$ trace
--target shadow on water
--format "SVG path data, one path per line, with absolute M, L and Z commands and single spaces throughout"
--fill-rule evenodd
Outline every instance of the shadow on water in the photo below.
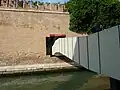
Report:
M 58 85 L 57 86 L 57 87 L 52 90 L 80 90 L 80 88 L 83 84 L 87 82 L 88 78 L 89 79 L 94 75 L 95 75 L 97 74 L 86 70 L 82 70 L 81 69 L 80 74 L 76 73 L 73 73 L 71 78 L 69 80 Z
M 65 62 L 66 62 L 75 66 L 79 67 L 80 68 L 79 75 L 78 72 L 72 74 L 72 77 L 67 81 L 61 83 L 56 86 L 53 90 L 80 90 L 80 89 L 83 85 L 84 84 L 88 81 L 88 78 L 89 80 L 92 76 L 97 74 L 97 73 L 90 71 L 86 70 L 85 68 L 81 67 L 80 62 L 80 50 L 79 52 L 80 49 L 79 48 L 78 37 L 75 43 L 75 46 L 73 52 L 72 60 L 64 56 L 57 57 L 59 58 Z
M 83 70 L 78 71 L 62 72 L 56 73 L 52 73 L 46 74 L 48 73 L 40 74 L 40 73 L 28 75 L 20 76 L 6 77 L 0 78 L 0 90 L 80 90 L 79 88 L 90 78 L 94 75 L 95 75 L 95 73 L 87 71 L 82 69 Z

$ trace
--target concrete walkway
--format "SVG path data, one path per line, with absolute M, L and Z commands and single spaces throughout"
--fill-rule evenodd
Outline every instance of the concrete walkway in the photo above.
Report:
M 28 72 L 43 71 L 57 70 L 64 69 L 74 69 L 78 68 L 70 64 L 66 63 L 52 63 L 50 64 L 41 64 L 27 65 L 22 65 L 12 66 L 8 66 L 0 67 L 0 74 L 6 74 L 21 73 Z

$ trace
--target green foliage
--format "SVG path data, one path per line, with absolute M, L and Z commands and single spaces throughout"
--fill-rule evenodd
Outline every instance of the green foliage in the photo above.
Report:
M 33 6 L 37 6 L 37 1 L 33 2 L 32 3 Z
M 43 5 L 45 3 L 43 2 L 38 1 L 38 5 Z
M 70 15 L 70 25 L 69 29 L 72 31 L 79 33 L 87 33 L 85 32 L 89 33 L 96 32 L 92 30 L 96 30 L 99 29 L 99 30 L 103 28 L 105 29 L 116 25 L 120 24 L 120 2 L 116 0 L 70 0 L 69 2 L 65 4 L 66 8 L 67 8 Z M 102 27 L 99 26 L 101 25 Z
M 50 3 L 49 2 L 45 2 L 45 4 L 50 5 Z
M 23 1 L 19 1 L 18 3 L 18 7 L 21 7 L 22 9 L 23 5 Z
M 37 3 L 39 5 L 43 5 L 45 3 L 38 1 L 34 1 L 36 2 L 32 2 L 33 7 L 34 6 L 37 6 Z

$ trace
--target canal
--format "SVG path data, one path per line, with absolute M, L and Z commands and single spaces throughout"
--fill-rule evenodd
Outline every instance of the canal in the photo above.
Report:
M 39 73 L 37 74 L 17 76 L 3 77 L 0 78 L 0 90 L 82 90 L 81 88 L 87 81 L 89 79 L 94 75 L 95 75 L 95 73 L 84 70 L 80 71 L 68 72 L 51 73 L 47 74 L 44 73 L 40 74 Z M 97 88 L 96 90 L 98 90 Z

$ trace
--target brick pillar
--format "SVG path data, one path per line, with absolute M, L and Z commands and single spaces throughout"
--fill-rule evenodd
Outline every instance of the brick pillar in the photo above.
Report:
M 0 7 L 2 2 L 1 1 L 1 0 L 0 1 Z
M 23 8 L 25 8 L 25 0 L 21 0 L 23 1 Z
M 10 1 L 8 0 L 7 0 L 6 4 L 7 2 L 7 7 L 9 7 L 10 3 Z
M 18 6 L 18 0 L 15 0 L 15 8 L 19 7 Z

